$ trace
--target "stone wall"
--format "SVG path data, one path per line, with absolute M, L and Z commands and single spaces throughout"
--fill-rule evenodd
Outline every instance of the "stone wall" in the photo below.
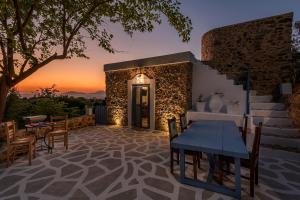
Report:
M 293 120 L 295 125 L 299 127 L 300 127 L 300 84 L 296 86 L 295 85 L 293 93 L 289 99 L 289 112 L 290 116 Z
M 251 77 L 252 89 L 257 90 L 258 94 L 273 94 L 280 82 L 290 81 L 292 66 L 291 61 L 292 57 L 291 52 L 291 40 L 293 13 L 289 13 L 282 15 L 276 16 L 224 27 L 211 30 L 204 35 L 202 39 L 201 60 L 212 67 L 218 70 L 220 73 L 225 74 L 230 78 L 239 81 L 245 77 L 244 73 L 247 69 L 249 65 L 251 69 Z
M 106 71 L 106 101 L 108 112 L 108 123 L 113 124 L 128 126 L 128 118 L 127 120 L 128 112 L 127 104 L 128 98 L 128 88 L 127 81 L 133 79 L 138 73 L 142 73 L 151 79 L 155 79 L 155 125 L 156 129 L 167 131 L 167 119 L 175 116 L 179 121 L 179 114 L 185 111 L 192 108 L 192 63 L 188 62 L 185 63 L 161 65 L 157 66 L 143 67 L 140 69 L 135 68 L 112 71 Z

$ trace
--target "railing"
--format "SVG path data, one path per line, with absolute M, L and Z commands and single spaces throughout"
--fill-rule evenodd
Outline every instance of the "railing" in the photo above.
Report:
M 246 114 L 250 114 L 250 91 L 251 87 L 250 83 L 251 85 L 250 78 L 250 69 L 249 64 L 247 70 L 246 74 L 247 72 L 246 76 L 247 74 L 246 79 Z

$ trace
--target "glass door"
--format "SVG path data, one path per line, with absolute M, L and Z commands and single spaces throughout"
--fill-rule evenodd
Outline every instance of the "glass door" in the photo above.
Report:
M 150 126 L 150 102 L 149 104 L 150 96 L 150 86 L 148 85 L 133 85 L 132 88 L 132 126 L 140 128 L 149 128 Z

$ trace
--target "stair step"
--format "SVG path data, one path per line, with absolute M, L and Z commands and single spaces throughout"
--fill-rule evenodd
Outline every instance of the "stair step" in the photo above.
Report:
M 251 115 L 254 116 L 264 117 L 283 118 L 288 118 L 289 116 L 287 111 L 283 111 L 271 110 L 251 110 Z
M 262 129 L 262 133 L 263 135 L 267 135 L 281 137 L 300 137 L 300 133 L 299 129 L 293 128 L 281 128 L 273 127 L 263 126 Z
M 251 110 L 275 110 L 282 111 L 286 109 L 284 104 L 280 103 L 252 103 L 250 104 Z
M 272 145 L 276 146 L 277 145 L 281 147 L 286 148 L 299 149 L 300 151 L 300 139 L 294 138 L 281 138 L 272 136 L 268 136 L 262 135 L 261 140 L 261 144 L 264 145 Z
M 255 96 L 257 93 L 257 91 L 255 90 L 250 90 L 250 94 L 251 96 Z
M 292 128 L 293 126 L 293 121 L 289 118 L 279 118 L 263 117 L 252 117 L 254 126 L 255 125 L 257 125 L 261 122 L 262 122 L 264 126 L 278 127 L 281 128 Z
M 264 96 L 250 96 L 250 102 L 257 103 L 270 103 L 272 101 L 273 97 L 271 95 L 268 95 Z

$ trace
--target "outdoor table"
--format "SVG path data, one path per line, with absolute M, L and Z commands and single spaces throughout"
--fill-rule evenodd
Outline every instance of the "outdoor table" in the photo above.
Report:
M 179 149 L 180 155 L 180 181 L 181 183 L 203 188 L 235 197 L 239 199 L 241 198 L 241 188 L 240 165 L 240 158 L 246 159 L 250 158 L 249 157 L 247 149 L 242 139 L 241 135 L 237 126 L 233 121 L 199 120 L 201 121 L 193 122 L 191 125 L 185 132 L 176 138 L 172 140 L 171 145 L 174 148 Z M 196 180 L 185 177 L 185 156 L 184 151 L 186 150 L 197 151 L 206 153 L 209 155 L 221 155 L 233 157 L 235 162 L 235 189 L 231 189 L 226 187 L 222 185 L 215 184 L 208 180 L 205 182 L 200 180 Z M 210 167 L 209 172 L 210 174 L 212 171 Z
M 47 133 L 44 134 L 43 137 L 38 137 L 38 131 L 42 128 L 47 128 L 47 127 L 51 128 L 52 126 L 52 124 L 48 122 L 40 122 L 36 123 L 32 123 L 25 125 L 27 131 L 28 127 L 29 128 L 33 129 L 35 133 L 35 136 L 37 140 L 42 139 L 47 149 L 44 149 L 47 150 L 52 147 L 49 146 L 46 141 L 46 137 Z M 43 147 L 42 142 L 41 145 L 41 150 L 44 150 Z

